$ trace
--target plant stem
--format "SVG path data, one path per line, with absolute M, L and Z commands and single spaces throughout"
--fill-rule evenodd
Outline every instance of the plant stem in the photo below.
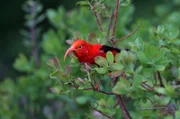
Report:
M 125 106 L 121 96 L 120 95 L 116 95 L 117 101 L 118 101 L 118 105 L 119 105 L 121 109 L 123 114 L 123 118 L 126 119 L 132 119 L 132 118 L 129 113 Z
M 113 42 L 114 44 L 127 38 L 134 34 L 139 28 L 141 25 L 141 24 L 137 26 L 132 32 L 125 36 L 117 40 L 114 40 Z
M 98 24 L 99 28 L 101 32 L 103 31 L 100 20 L 99 19 L 96 11 L 95 6 L 91 6 L 94 13 L 94 15 Z
M 162 79 L 161 75 L 159 71 L 157 71 L 158 77 L 160 84 L 161 87 L 164 87 L 162 80 Z
M 129 113 L 125 106 L 125 105 L 121 96 L 122 95 L 116 94 L 117 102 L 122 112 L 123 116 L 124 119 L 132 119 L 132 118 Z M 119 77 L 115 78 L 113 80 L 114 87 L 115 86 L 119 78 Z
M 36 66 L 37 67 L 39 67 L 39 57 L 37 43 L 36 44 L 37 40 L 36 31 L 35 16 L 34 13 L 35 15 L 35 10 L 36 4 L 34 1 L 31 7 L 31 16 L 33 17 L 32 22 L 32 26 L 30 28 L 30 32 L 31 36 L 29 37 L 31 37 L 32 47 L 32 54 L 34 58 Z
M 119 7 L 120 3 L 120 0 L 117 0 L 116 3 L 116 11 L 114 19 L 114 24 L 112 34 L 111 40 L 113 44 L 115 31 L 116 29 L 116 25 L 118 14 Z
M 106 38 L 105 36 L 106 42 L 107 42 L 111 44 L 112 46 L 113 44 L 112 43 L 109 39 L 109 34 L 112 27 L 112 24 L 114 16 L 114 10 L 112 10 L 111 18 L 110 21 L 107 33 Z
M 93 110 L 94 110 L 98 112 L 104 116 L 110 119 L 114 119 L 113 118 L 99 110 L 91 105 L 89 101 L 88 104 Z

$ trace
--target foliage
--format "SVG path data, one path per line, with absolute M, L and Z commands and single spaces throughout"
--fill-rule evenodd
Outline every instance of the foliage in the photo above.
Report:
M 155 13 L 150 19 L 144 18 L 133 19 L 133 15 L 135 8 L 132 3 L 129 6 L 129 0 L 121 3 L 118 14 L 118 21 L 116 25 L 115 40 L 116 40 L 128 34 L 141 23 L 142 24 L 135 34 L 124 40 L 115 44 L 116 47 L 124 49 L 129 48 L 131 51 L 122 50 L 121 53 L 114 57 L 111 52 L 107 52 L 107 58 L 100 57 L 96 57 L 96 63 L 100 66 L 91 66 L 87 64 L 79 64 L 76 58 L 70 58 L 64 62 L 63 57 L 65 51 L 68 47 L 65 42 L 66 39 L 74 40 L 75 39 L 85 39 L 91 43 L 101 43 L 111 45 L 106 41 L 106 37 L 111 17 L 112 9 L 115 8 L 115 2 L 100 0 L 94 0 L 90 5 L 88 1 L 78 2 L 78 9 L 67 11 L 61 6 L 56 10 L 49 8 L 45 14 L 52 26 L 47 32 L 43 34 L 43 41 L 37 43 L 42 51 L 39 55 L 39 68 L 34 57 L 28 57 L 21 53 L 17 58 L 13 66 L 18 71 L 24 73 L 14 83 L 10 78 L 5 80 L 0 85 L 0 98 L 1 102 L 0 113 L 0 117 L 4 119 L 45 118 L 49 119 L 64 118 L 82 119 L 87 118 L 102 118 L 103 114 L 106 114 L 113 118 L 122 118 L 121 108 L 116 104 L 116 95 L 121 95 L 128 110 L 132 118 L 161 118 L 170 119 L 173 117 L 180 118 L 179 103 L 180 58 L 180 49 L 179 28 L 180 24 L 179 10 L 173 9 L 179 6 L 178 0 L 174 0 L 168 4 L 165 2 L 159 5 L 155 6 Z M 97 13 L 101 22 L 102 32 L 100 32 L 93 10 L 94 6 L 97 9 Z M 26 36 L 27 44 L 31 44 L 30 38 Z M 37 28 L 37 37 L 42 35 Z M 116 78 L 117 80 L 116 86 L 112 80 Z M 33 20 L 30 17 L 28 23 Z M 30 31 L 26 31 L 29 37 Z M 37 16 L 41 16 L 38 11 Z M 100 83 L 100 88 L 96 85 Z M 98 113 L 99 110 L 103 113 Z M 40 22 L 43 20 L 42 16 Z
M 51 67 L 55 70 L 50 75 L 51 78 L 56 78 L 57 82 L 61 82 L 59 87 L 52 88 L 60 95 L 71 93 L 75 94 L 78 93 L 74 98 L 77 102 L 77 104 L 91 107 L 95 111 L 101 112 L 102 115 L 109 118 L 115 118 L 122 117 L 121 110 L 117 105 L 112 108 L 107 108 L 111 105 L 116 104 L 116 96 L 121 95 L 125 101 L 125 104 L 132 118 L 154 118 L 158 117 L 163 118 L 178 117 L 179 93 L 179 88 L 178 84 L 179 80 L 179 38 L 179 23 L 173 20 L 169 21 L 171 16 L 176 13 L 172 13 L 164 19 L 161 25 L 154 27 L 152 21 L 144 19 L 145 20 L 137 20 L 137 24 L 141 22 L 142 26 L 138 30 L 135 35 L 127 39 L 122 42 L 123 45 L 129 47 L 130 51 L 122 50 L 115 58 L 110 51 L 107 53 L 105 58 L 99 56 L 95 58 L 96 65 L 92 66 L 85 64 L 80 65 L 82 71 L 78 71 L 86 74 L 83 74 L 74 72 L 74 68 L 75 64 L 78 64 L 77 59 L 74 63 L 75 58 L 71 58 L 71 60 L 66 71 L 62 71 L 62 67 L 57 68 L 56 65 Z M 104 8 L 105 6 L 109 10 L 111 7 L 108 1 L 95 1 L 91 3 L 88 1 L 77 2 L 83 6 L 88 7 L 96 14 L 102 15 L 100 20 L 106 20 L 93 27 L 96 22 L 90 19 L 88 24 L 81 22 L 80 26 L 76 27 L 83 35 L 75 34 L 74 39 L 79 38 L 87 39 L 92 37 L 87 34 L 92 30 L 96 33 L 95 43 L 108 43 L 105 39 L 107 30 L 109 25 L 107 22 L 111 13 Z M 117 22 L 117 28 L 122 27 L 121 34 L 127 34 L 128 32 L 122 30 L 125 29 L 125 25 L 130 21 L 126 20 L 133 11 L 133 7 L 131 5 L 124 7 L 121 6 L 119 14 L 121 22 Z M 67 26 L 62 28 L 70 28 L 77 23 L 76 18 L 72 13 L 70 17 L 69 16 L 59 17 L 60 18 L 67 18 L 73 23 L 72 26 L 67 22 Z M 78 113 L 78 115 L 85 115 L 90 118 L 93 118 L 93 113 L 87 115 L 86 113 L 90 113 L 88 109 L 84 114 Z M 85 14 L 79 14 L 78 17 L 82 18 L 81 15 L 83 15 L 83 19 L 88 18 L 87 13 Z M 115 35 L 115 39 L 118 39 L 120 31 L 116 30 Z M 56 23 L 53 19 L 49 13 L 50 22 Z M 85 12 L 88 10 L 82 7 L 78 10 Z M 114 79 L 118 79 L 117 83 L 113 84 Z M 101 32 L 97 31 L 97 26 L 99 26 Z M 115 96 L 109 96 L 109 93 L 113 94 Z M 72 117 L 77 117 L 77 114 L 74 114 Z M 100 89 L 97 87 L 100 82 Z M 93 16 L 90 11 L 89 15 Z M 97 11 L 93 10 L 97 7 Z M 57 25 L 53 25 L 58 29 Z M 157 20 L 156 17 L 152 18 Z M 86 25 L 93 24 L 90 26 Z M 95 15 L 97 21 L 97 16 Z M 85 26 L 84 28 L 79 28 Z M 114 45 L 120 44 L 118 43 Z
M 64 104 L 63 105 L 63 100 L 50 92 L 50 86 L 54 84 L 52 80 L 49 80 L 49 77 L 47 69 L 46 61 L 49 60 L 50 55 L 47 54 L 50 52 L 44 52 L 39 56 L 33 54 L 38 52 L 37 47 L 40 34 L 40 28 L 36 26 L 44 19 L 44 15 L 39 14 L 42 12 L 42 7 L 40 3 L 29 0 L 23 5 L 23 9 L 27 12 L 25 25 L 28 29 L 21 30 L 21 32 L 24 36 L 25 40 L 25 45 L 32 50 L 33 57 L 27 57 L 21 52 L 14 62 L 13 66 L 17 71 L 22 72 L 22 75 L 17 78 L 15 82 L 10 78 L 4 80 L 1 84 L 0 93 L 1 91 L 0 97 L 1 101 L 0 114 L 0 118 L 5 119 L 18 119 L 45 118 L 49 119 L 56 118 L 66 118 L 66 114 L 63 111 L 54 113 L 53 111 L 60 110 Z M 44 45 L 44 47 L 50 47 L 45 45 Z M 62 102 L 57 101 L 62 100 Z

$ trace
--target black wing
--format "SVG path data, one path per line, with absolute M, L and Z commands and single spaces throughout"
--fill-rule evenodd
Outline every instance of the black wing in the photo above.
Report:
M 109 51 L 112 51 L 121 52 L 121 49 L 116 48 L 104 45 L 99 49 L 106 53 Z
M 121 49 L 108 46 L 104 45 L 99 49 L 101 50 L 105 53 L 107 53 L 109 51 L 115 51 L 119 53 L 121 52 Z M 129 51 L 129 49 L 124 49 L 127 51 Z

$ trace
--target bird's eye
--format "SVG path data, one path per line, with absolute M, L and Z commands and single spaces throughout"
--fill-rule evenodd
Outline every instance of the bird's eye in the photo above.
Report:
M 78 45 L 78 49 L 81 49 L 82 48 L 81 44 L 79 47 Z

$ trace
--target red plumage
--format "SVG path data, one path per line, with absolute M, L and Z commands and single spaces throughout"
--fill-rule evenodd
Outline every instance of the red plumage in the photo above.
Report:
M 67 50 L 64 56 L 64 60 L 65 60 L 67 55 L 71 52 L 74 52 L 75 56 L 78 58 L 79 62 L 84 63 L 95 64 L 94 58 L 97 56 L 99 56 L 106 57 L 106 53 L 109 51 L 111 51 L 112 52 L 114 56 L 121 51 L 120 50 L 120 49 L 115 48 L 100 44 L 90 44 L 83 40 L 77 40 L 75 41 L 74 41 L 70 48 Z

